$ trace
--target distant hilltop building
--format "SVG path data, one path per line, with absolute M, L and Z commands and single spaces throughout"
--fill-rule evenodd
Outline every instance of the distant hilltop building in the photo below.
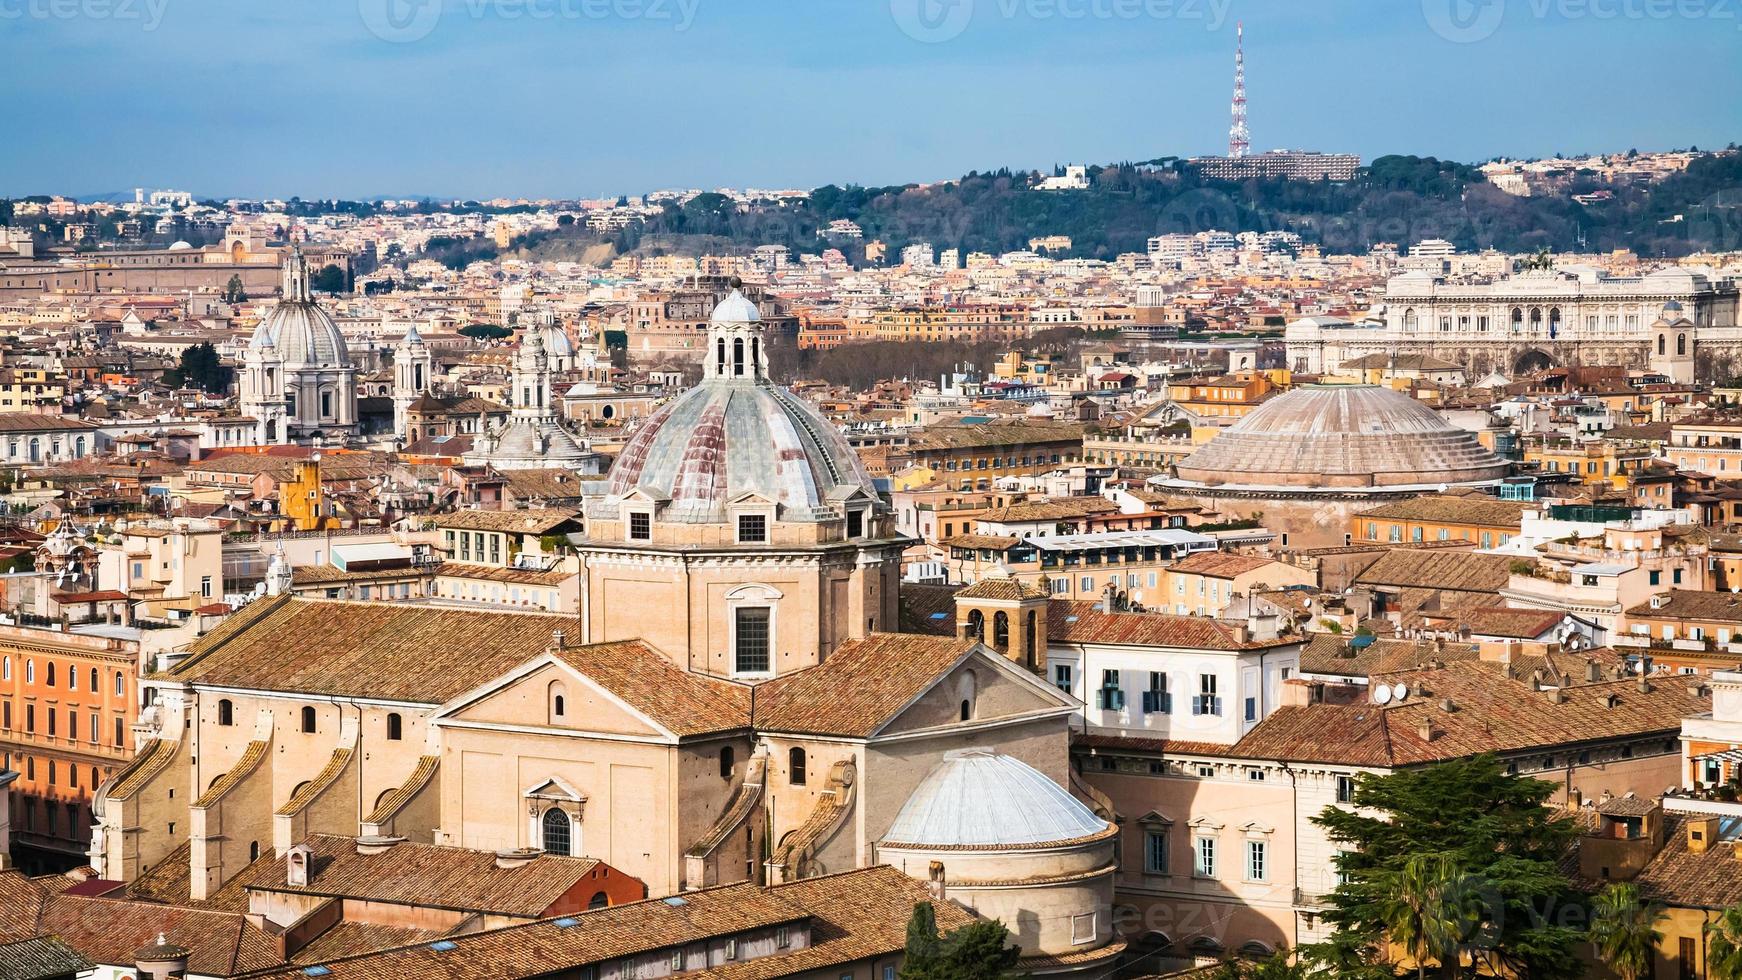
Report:
M 1037 190 L 1048 191 L 1081 190 L 1089 189 L 1090 182 L 1085 165 L 1069 165 L 1064 168 L 1064 175 L 1046 177 L 1037 186 Z
M 1277 179 L 1311 181 L 1346 181 L 1354 179 L 1360 167 L 1360 157 L 1350 154 L 1324 153 L 1313 151 L 1276 150 L 1237 157 L 1227 156 L 1211 156 L 1190 158 L 1187 163 L 1205 179 L 1219 181 L 1241 181 L 1251 179 Z

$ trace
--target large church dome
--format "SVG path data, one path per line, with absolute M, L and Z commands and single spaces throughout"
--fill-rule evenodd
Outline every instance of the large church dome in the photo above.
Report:
M 881 844 L 962 848 L 1030 845 L 1077 840 L 1105 832 L 1110 826 L 1051 778 L 1018 759 L 986 748 L 951 750 L 911 794 L 882 840 Z
M 249 346 L 259 350 L 269 345 L 275 348 L 280 359 L 288 365 L 307 365 L 341 367 L 350 366 L 350 361 L 343 335 L 334 321 L 313 299 L 305 260 L 299 249 L 292 253 L 285 270 L 282 300 L 257 328 Z
M 1268 487 L 1331 488 L 1453 484 L 1498 480 L 1507 474 L 1507 462 L 1483 447 L 1473 435 L 1450 424 L 1438 412 L 1403 393 L 1377 385 L 1311 385 L 1298 388 L 1265 403 L 1178 464 L 1178 480 L 1192 483 Z
M 643 423 L 623 449 L 609 475 L 606 494 L 617 498 L 637 488 L 669 503 L 662 516 L 670 521 L 708 523 L 724 520 L 726 502 L 746 493 L 757 493 L 785 507 L 781 520 L 812 520 L 855 491 L 876 495 L 870 475 L 837 429 L 812 406 L 768 379 L 757 308 L 736 289 L 712 313 L 703 382 L 678 396 Z

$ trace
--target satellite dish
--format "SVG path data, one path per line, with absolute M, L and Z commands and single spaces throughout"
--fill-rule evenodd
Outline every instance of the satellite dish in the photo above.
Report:
M 1392 697 L 1392 693 L 1391 688 L 1383 684 L 1380 684 L 1375 686 L 1371 696 L 1374 703 L 1381 705 L 1389 703 Z
M 1392 686 L 1391 692 L 1394 700 L 1401 702 L 1406 699 L 1408 692 L 1408 688 L 1406 684 L 1399 682 Z

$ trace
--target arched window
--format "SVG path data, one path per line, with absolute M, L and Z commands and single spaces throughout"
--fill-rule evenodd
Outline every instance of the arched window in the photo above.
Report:
M 94 693 L 98 691 L 100 684 L 99 674 L 97 668 L 93 667 L 90 671 L 90 690 Z
M 258 841 L 251 841 L 249 848 L 249 858 L 250 862 L 258 860 L 260 854 L 260 850 Z
M 86 438 L 83 436 L 77 436 L 74 442 L 74 452 L 75 458 L 82 458 L 86 453 Z
M 46 663 L 46 685 L 50 687 L 56 686 L 56 664 L 51 661 Z
M 799 747 L 794 747 L 789 750 L 789 781 L 791 785 L 805 785 L 807 780 L 806 773 L 806 755 L 805 750 Z
M 1666 352 L 1666 335 L 1659 334 L 1657 338 L 1657 354 L 1662 357 Z
M 721 779 L 729 779 L 733 776 L 735 769 L 735 752 L 733 746 L 728 745 L 721 748 L 719 755 L 719 770 Z
M 12 662 L 10 656 L 5 656 L 0 663 L 0 679 L 9 680 L 12 678 Z
M 1683 333 L 1678 335 L 1677 340 L 1677 356 L 1685 356 L 1687 352 L 1687 335 Z
M 1562 316 L 1559 307 L 1552 307 L 1549 311 L 1549 316 L 1548 321 L 1551 334 L 1558 332 L 1561 325 Z
M 593 910 L 605 908 L 610 905 L 608 895 L 602 891 L 595 894 L 589 901 L 587 907 L 588 910 Z
M 315 733 L 317 729 L 317 715 L 315 709 L 311 706 L 304 706 L 301 710 L 301 731 L 304 733 Z
M 559 681 L 552 681 L 548 688 L 548 723 L 553 724 L 561 723 L 566 718 L 566 687 Z
M 960 720 L 965 721 L 971 720 L 972 714 L 972 702 L 967 699 L 963 699 L 960 703 Z
M 968 617 L 968 638 L 979 640 L 984 638 L 984 614 L 979 610 L 970 610 Z
M 571 855 L 572 825 L 569 815 L 559 808 L 553 807 L 545 811 L 541 820 L 542 848 L 548 853 L 563 855 Z
M 1522 308 L 1514 307 L 1511 312 L 1510 319 L 1513 331 L 1516 332 L 1521 329 L 1523 321 L 1523 313 Z
M 1414 332 L 1417 328 L 1417 314 L 1413 308 L 1408 308 L 1404 311 L 1403 318 L 1403 328 L 1404 332 Z
M 1008 650 L 1009 640 L 1009 618 L 1007 612 L 999 611 L 994 614 L 993 627 L 993 646 L 1001 652 Z
M 1026 615 L 1025 634 L 1025 653 L 1030 664 L 1035 663 L 1038 626 L 1037 611 L 1029 610 Z
M 742 338 L 733 338 L 733 374 L 740 377 L 744 372 L 744 342 Z
M 397 713 L 389 713 L 386 721 L 387 739 L 394 741 L 402 740 L 403 732 L 402 716 Z
M 34 659 L 26 659 L 25 679 L 26 683 L 35 683 L 36 679 L 36 673 Z
M 1529 312 L 1529 317 L 1530 329 L 1532 333 L 1540 332 L 1542 324 L 1542 310 L 1538 307 L 1532 307 Z
M 219 699 L 217 707 L 217 724 L 221 726 L 230 726 L 234 724 L 233 713 L 233 704 L 231 700 L 227 699 Z

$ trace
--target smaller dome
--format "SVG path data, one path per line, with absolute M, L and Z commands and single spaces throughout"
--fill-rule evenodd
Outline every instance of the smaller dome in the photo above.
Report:
M 985 847 L 1056 843 L 1089 837 L 1106 831 L 1109 826 L 1055 781 L 1020 760 L 987 748 L 948 751 L 939 765 L 920 783 L 897 815 L 882 843 L 938 847 Z
M 729 295 L 716 306 L 710 315 L 710 323 L 716 325 L 760 322 L 761 316 L 757 306 L 745 297 L 740 290 L 734 288 Z
M 190 243 L 184 240 L 178 240 L 170 245 L 168 248 L 169 251 L 179 251 L 190 250 L 194 247 Z
M 573 356 L 575 352 L 574 346 L 567 334 L 561 327 L 555 324 L 548 324 L 535 331 L 542 335 L 543 346 L 550 355 L 558 357 L 564 357 Z

